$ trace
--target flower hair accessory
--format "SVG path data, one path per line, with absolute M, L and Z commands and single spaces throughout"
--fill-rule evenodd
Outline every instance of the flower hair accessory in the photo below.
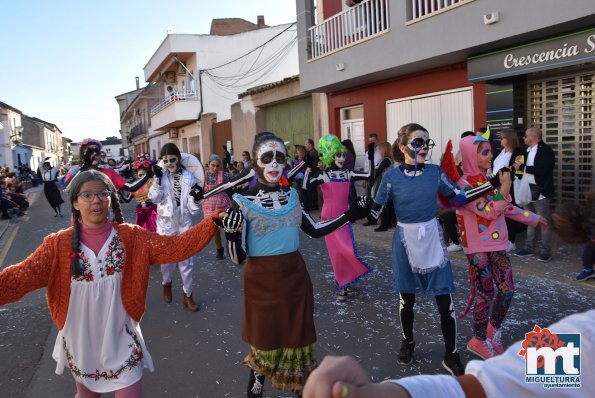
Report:
M 82 141 L 81 141 L 80 145 L 83 146 L 91 144 L 97 145 L 101 150 L 102 146 L 101 142 L 95 139 L 91 138 L 87 138 Z
M 138 169 L 141 167 L 142 167 L 146 169 L 152 168 L 151 167 L 153 163 L 151 161 L 147 160 L 142 161 L 138 160 L 134 162 L 133 163 L 132 165 L 133 169 Z

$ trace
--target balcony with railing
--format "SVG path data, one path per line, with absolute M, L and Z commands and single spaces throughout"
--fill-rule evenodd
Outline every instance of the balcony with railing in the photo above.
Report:
M 391 16 L 389 12 L 392 8 L 396 19 L 401 14 L 406 14 L 406 25 L 412 24 L 469 3 L 476 0 L 366 0 L 331 17 L 308 29 L 308 60 L 314 60 L 383 35 L 389 32 Z
M 408 19 L 408 24 L 419 21 L 468 3 L 475 1 L 476 0 L 410 0 L 410 16 Z
M 131 140 L 141 136 L 147 133 L 147 131 L 144 125 L 142 122 L 136 125 L 130 130 L 129 137 Z
M 198 93 L 194 92 L 186 92 L 184 93 L 172 93 L 151 108 L 150 112 L 151 118 L 151 124 L 154 129 L 158 131 L 162 131 L 169 128 L 181 126 L 189 123 L 197 119 L 200 108 L 200 99 Z
M 369 40 L 386 32 L 389 30 L 388 0 L 366 0 L 325 20 L 321 23 L 310 28 L 309 31 L 309 58 L 310 60 L 322 57 L 353 45 Z

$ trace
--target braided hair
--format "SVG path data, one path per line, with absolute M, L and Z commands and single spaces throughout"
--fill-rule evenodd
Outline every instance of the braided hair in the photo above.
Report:
M 81 188 L 86 182 L 95 181 L 102 182 L 111 192 L 111 209 L 114 214 L 114 220 L 119 224 L 124 223 L 123 216 L 117 191 L 112 181 L 102 172 L 94 170 L 87 170 L 79 173 L 75 176 L 70 184 L 70 196 L 71 210 L 73 218 L 72 240 L 70 257 L 71 259 L 71 275 L 76 276 L 81 276 L 84 272 L 84 268 L 79 259 L 80 245 L 80 220 L 81 214 L 79 210 L 75 209 L 74 204 L 77 199 Z

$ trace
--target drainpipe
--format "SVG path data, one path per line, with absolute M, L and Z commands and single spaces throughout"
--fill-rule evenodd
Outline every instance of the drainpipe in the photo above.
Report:
M 202 115 L 203 111 L 203 99 L 202 80 L 202 75 L 203 71 L 201 69 L 199 72 L 198 85 L 199 83 L 200 106 L 200 110 L 198 116 L 198 121 L 200 124 L 200 119 Z

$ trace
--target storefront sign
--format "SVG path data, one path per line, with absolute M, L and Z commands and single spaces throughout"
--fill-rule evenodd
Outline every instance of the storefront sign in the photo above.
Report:
M 469 81 L 477 81 L 493 79 L 522 74 L 576 64 L 595 61 L 595 27 L 587 30 L 555 38 L 477 56 L 468 58 L 468 75 Z

